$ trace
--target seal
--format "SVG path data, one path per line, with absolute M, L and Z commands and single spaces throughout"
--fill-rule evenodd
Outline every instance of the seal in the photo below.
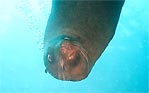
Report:
M 79 1 L 75 0 L 73 1 L 57 0 L 53 0 L 52 3 L 52 8 L 51 13 L 49 17 L 45 33 L 44 40 L 44 64 L 46 68 L 45 72 L 50 74 L 54 77 L 61 80 L 70 81 L 79 81 L 85 79 L 89 74 L 92 68 L 105 49 L 108 45 L 109 41 L 110 42 L 114 35 L 115 31 L 119 18 L 122 7 L 124 3 L 124 0 L 102 1 Z

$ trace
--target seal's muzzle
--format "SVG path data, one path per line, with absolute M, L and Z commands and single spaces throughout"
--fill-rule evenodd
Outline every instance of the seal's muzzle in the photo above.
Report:
M 89 72 L 88 68 L 89 63 L 88 65 L 89 58 L 87 53 L 84 48 L 80 45 L 80 43 L 67 37 L 65 37 L 65 38 L 57 40 L 55 39 L 52 41 L 50 42 L 56 42 L 52 44 L 48 44 L 50 45 L 48 49 L 46 50 L 48 51 L 45 57 L 45 59 L 48 61 L 45 61 L 46 71 L 47 72 L 48 72 L 53 76 L 58 79 L 65 80 L 69 80 L 73 81 L 80 80 L 84 79 L 88 74 Z

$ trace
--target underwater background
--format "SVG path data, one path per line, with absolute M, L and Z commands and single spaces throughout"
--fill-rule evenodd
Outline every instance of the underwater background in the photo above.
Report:
M 58 80 L 54 78 L 49 74 L 45 74 L 45 69 L 43 59 L 43 38 L 45 29 L 47 22 L 51 9 L 51 0 L 0 0 L 0 93 L 93 93 L 114 92 L 112 93 L 120 92 L 124 92 L 145 93 L 149 92 L 149 57 L 149 0 L 126 0 L 122 10 L 118 25 L 116 31 L 114 38 L 112 40 L 102 55 L 98 60 L 87 78 L 83 80 L 78 82 L 64 81 Z

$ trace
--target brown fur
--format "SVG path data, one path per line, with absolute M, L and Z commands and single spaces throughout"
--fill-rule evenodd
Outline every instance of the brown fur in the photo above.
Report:
M 87 77 L 92 68 L 96 61 L 101 55 L 111 40 L 115 32 L 115 31 L 118 21 L 120 14 L 124 1 L 53 1 L 53 5 L 50 17 L 49 18 L 45 34 L 44 43 L 45 54 L 44 57 L 45 65 L 48 71 L 53 69 L 48 69 L 49 67 L 47 57 L 48 51 L 48 47 L 52 47 L 55 45 L 50 45 L 51 40 L 54 38 L 61 36 L 68 36 L 73 38 L 84 48 L 87 53 L 88 57 L 89 55 L 89 60 L 88 65 L 89 65 L 88 69 L 89 69 L 86 73 L 84 70 L 85 75 L 83 75 L 78 78 L 79 76 L 75 75 L 77 76 L 72 78 L 70 73 L 70 78 L 65 78 L 65 80 L 73 80 L 71 81 L 81 80 Z M 59 41 L 61 44 L 63 41 L 63 39 L 58 40 L 57 38 L 57 41 L 52 41 L 55 42 Z M 53 76 L 57 78 L 64 80 L 63 78 L 60 78 L 56 75 Z M 54 71 L 50 71 L 51 74 L 51 72 L 55 73 Z

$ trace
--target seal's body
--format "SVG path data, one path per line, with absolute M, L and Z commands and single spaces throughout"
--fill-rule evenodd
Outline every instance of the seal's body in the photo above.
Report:
M 51 14 L 48 21 L 47 27 L 45 32 L 44 43 L 44 60 L 46 68 L 46 72 L 50 73 L 53 76 L 58 79 L 65 80 L 76 81 L 81 80 L 87 77 L 92 68 L 96 61 L 100 56 L 112 38 L 115 32 L 115 31 L 124 1 L 70 1 L 56 1 L 54 0 L 52 3 L 52 7 Z

